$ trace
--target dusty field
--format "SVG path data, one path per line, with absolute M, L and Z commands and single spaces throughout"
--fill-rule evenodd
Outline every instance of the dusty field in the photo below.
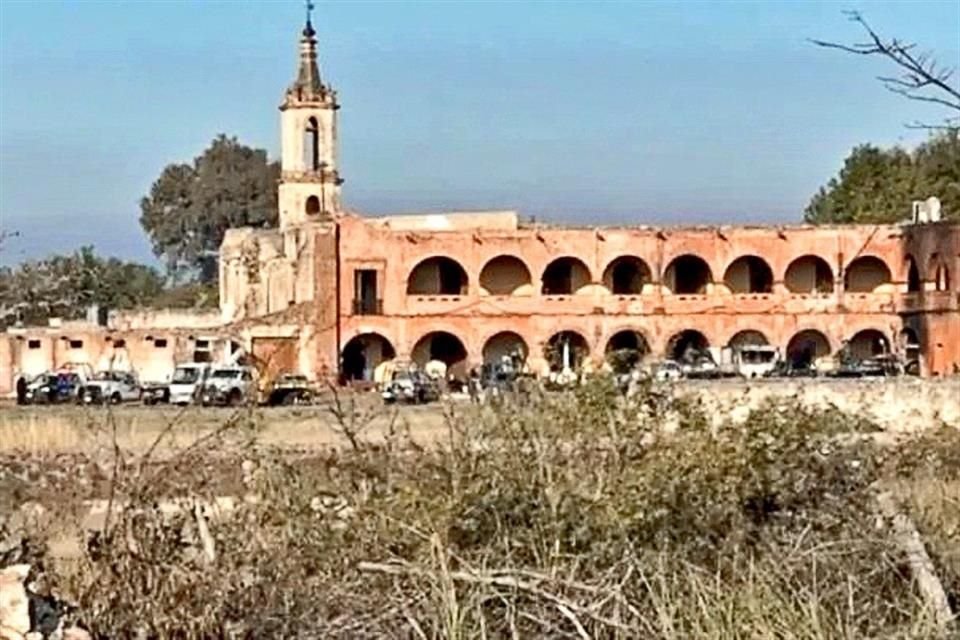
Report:
M 447 637 L 692 638 L 947 638 L 960 589 L 960 430 L 956 428 L 959 382 L 691 383 L 642 391 L 626 401 L 607 381 L 598 380 L 572 393 L 550 394 L 501 410 L 477 409 L 460 400 L 424 407 L 384 408 L 372 393 L 344 401 L 340 419 L 331 404 L 302 409 L 240 411 L 133 407 L 90 410 L 76 407 L 0 409 L 0 521 L 10 561 L 42 565 L 46 582 L 78 610 L 71 620 L 104 637 L 235 637 L 372 638 Z M 878 491 L 890 492 L 918 533 L 941 601 L 918 592 L 911 553 L 904 550 L 896 519 L 878 512 Z M 901 436 L 878 443 L 877 427 Z
M 145 451 L 163 434 L 158 450 L 184 446 L 233 420 L 247 423 L 250 434 L 260 445 L 310 451 L 349 444 L 330 401 L 311 407 L 243 410 L 161 407 L 130 405 L 116 408 L 63 406 L 55 407 L 32 407 L 0 406 L 0 453 L 78 453 L 91 454 L 112 448 L 115 433 L 118 446 L 132 452 Z M 698 397 L 716 424 L 730 416 L 735 422 L 772 397 L 796 397 L 806 406 L 820 408 L 831 407 L 863 416 L 891 433 L 917 432 L 942 424 L 960 428 L 960 379 L 929 381 L 902 379 L 898 380 L 815 380 L 746 382 L 740 381 L 689 381 L 672 387 L 674 394 Z M 444 412 L 470 413 L 470 405 L 461 399 L 426 406 L 385 408 L 374 393 L 357 395 L 354 427 L 366 440 L 379 441 L 392 429 L 407 431 L 414 442 L 427 445 L 446 433 Z M 345 406 L 351 397 L 343 397 Z
M 159 446 L 160 451 L 187 445 L 232 421 L 243 423 L 259 444 L 294 449 L 314 449 L 347 444 L 342 428 L 328 405 L 300 408 L 238 410 L 191 407 L 184 408 L 131 405 L 119 407 L 18 407 L 10 405 L 0 408 L 0 453 L 91 453 L 112 448 L 114 432 L 118 446 L 125 450 L 141 452 L 152 446 L 163 433 Z M 376 441 L 391 429 L 408 429 L 415 442 L 427 443 L 443 431 L 444 419 L 442 405 L 391 408 L 383 407 L 377 398 L 369 395 L 358 399 L 359 421 L 355 426 L 365 439 Z

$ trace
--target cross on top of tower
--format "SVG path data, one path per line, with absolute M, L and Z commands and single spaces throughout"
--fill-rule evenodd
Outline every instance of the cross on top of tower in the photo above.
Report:
M 313 28 L 311 20 L 312 16 L 312 11 L 315 7 L 311 0 L 305 0 L 306 21 L 305 26 L 303 33 L 306 37 L 311 37 L 316 34 Z

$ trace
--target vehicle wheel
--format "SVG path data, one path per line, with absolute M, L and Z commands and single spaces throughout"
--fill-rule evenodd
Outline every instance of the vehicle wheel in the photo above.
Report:
M 243 401 L 242 393 L 237 389 L 233 389 L 230 393 L 228 397 L 228 404 L 233 407 L 236 407 L 241 405 Z
M 152 398 L 145 398 L 143 401 L 144 405 L 148 406 L 152 406 L 156 404 L 157 403 L 156 399 Z
M 122 399 L 120 394 L 115 392 L 114 394 L 110 396 L 110 404 L 117 405 L 121 403 Z

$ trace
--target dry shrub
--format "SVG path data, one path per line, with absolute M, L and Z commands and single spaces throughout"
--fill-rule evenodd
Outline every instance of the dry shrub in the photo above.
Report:
M 702 407 L 646 387 L 627 400 L 603 377 L 568 394 L 534 395 L 492 410 L 447 408 L 448 439 L 426 450 L 393 431 L 378 445 L 353 435 L 350 447 L 304 461 L 245 443 L 225 452 L 224 438 L 210 439 L 144 474 L 144 465 L 118 465 L 114 499 L 125 506 L 88 552 L 78 573 L 62 581 L 98 637 L 195 638 L 217 637 L 350 638 L 795 638 L 928 637 L 931 632 L 898 554 L 873 514 L 873 484 L 900 463 L 878 454 L 868 438 L 839 438 L 871 427 L 857 417 L 807 409 L 792 401 L 771 401 L 751 414 L 745 425 L 711 430 Z M 211 469 L 222 465 L 238 471 L 244 458 L 257 463 L 248 483 L 256 497 L 211 524 L 217 557 L 210 563 L 198 548 L 198 521 L 188 513 L 164 517 L 152 506 L 172 495 L 212 499 Z M 668 416 L 675 430 L 666 434 L 661 427 Z

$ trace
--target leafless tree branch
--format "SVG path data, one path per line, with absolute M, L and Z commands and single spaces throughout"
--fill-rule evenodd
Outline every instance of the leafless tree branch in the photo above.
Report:
M 930 53 L 916 53 L 916 44 L 904 42 L 896 38 L 885 40 L 872 28 L 859 12 L 852 11 L 844 13 L 864 29 L 869 37 L 868 42 L 849 45 L 814 39 L 809 40 L 815 45 L 859 55 L 884 57 L 892 61 L 901 71 L 900 76 L 881 76 L 877 79 L 890 91 L 912 100 L 940 105 L 960 115 L 960 87 L 950 84 L 956 68 L 941 66 Z M 956 115 L 946 117 L 946 127 L 914 123 L 910 128 L 951 128 L 957 121 Z

